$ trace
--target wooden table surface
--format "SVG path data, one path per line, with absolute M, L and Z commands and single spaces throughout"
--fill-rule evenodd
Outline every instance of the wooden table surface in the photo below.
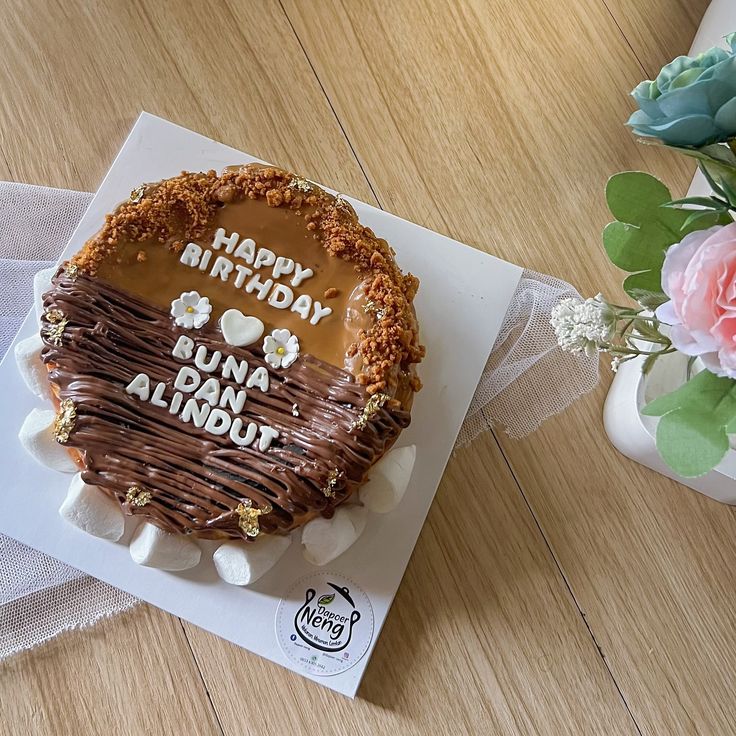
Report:
M 264 2 L 4 0 L 0 29 L 0 178 L 93 191 L 142 108 L 521 265 L 567 278 L 584 293 L 617 292 L 621 276 L 605 259 L 599 234 L 608 217 L 602 192 L 608 175 L 623 169 L 646 169 L 665 179 L 677 194 L 684 193 L 694 170 L 688 162 L 636 142 L 622 124 L 633 107 L 626 93 L 690 44 L 707 0 L 462 0 L 331 0 Z M 440 734 L 736 734 L 736 518 L 733 511 L 625 460 L 606 442 L 600 412 L 611 373 L 604 367 L 601 387 L 522 442 L 489 433 L 452 458 L 359 692 L 352 702 L 145 604 L 91 630 L 66 636 L 0 666 L 0 732 L 4 734 Z

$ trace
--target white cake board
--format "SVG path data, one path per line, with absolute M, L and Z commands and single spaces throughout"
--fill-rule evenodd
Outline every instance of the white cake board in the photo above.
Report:
M 454 445 L 460 427 L 523 270 L 505 262 L 348 197 L 363 223 L 393 245 L 400 267 L 417 275 L 422 282 L 415 304 L 428 357 L 419 370 L 425 388 L 415 397 L 411 426 L 401 434 L 397 446 L 416 444 L 417 458 L 411 481 L 399 508 L 386 515 L 371 514 L 364 533 L 350 549 L 325 568 L 315 568 L 304 560 L 298 540 L 266 575 L 249 589 L 232 586 L 220 580 L 203 543 L 203 563 L 186 573 L 170 573 L 134 564 L 125 543 L 112 543 L 91 536 L 64 522 L 57 513 L 72 477 L 43 468 L 25 453 L 17 440 L 17 432 L 27 414 L 41 402 L 29 393 L 16 369 L 12 346 L 0 368 L 2 407 L 0 414 L 0 462 L 4 480 L 0 500 L 0 533 L 6 534 L 214 633 L 348 696 L 354 696 L 411 554 Z M 314 674 L 289 659 L 280 648 L 275 630 L 278 603 L 298 581 L 321 570 L 348 580 L 365 593 L 373 613 L 366 652 L 350 669 L 328 676 Z M 183 170 L 202 171 L 256 160 L 252 157 L 144 112 L 134 127 L 70 241 L 63 257 L 69 257 L 100 228 L 104 217 L 139 184 L 177 175 Z M 34 315 L 29 315 L 15 340 L 24 339 L 39 329 Z M 361 621 L 369 622 L 369 610 Z

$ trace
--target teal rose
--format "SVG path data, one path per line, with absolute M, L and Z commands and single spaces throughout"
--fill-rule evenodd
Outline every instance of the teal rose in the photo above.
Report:
M 632 114 L 627 123 L 638 135 L 657 138 L 669 145 L 697 147 L 727 140 L 736 136 L 736 32 L 725 38 L 731 49 L 713 48 L 694 58 L 681 56 L 665 66 L 654 81 L 648 80 L 639 84 L 631 93 L 640 109 Z

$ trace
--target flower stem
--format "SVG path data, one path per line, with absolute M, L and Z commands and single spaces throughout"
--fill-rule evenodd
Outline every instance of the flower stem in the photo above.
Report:
M 615 345 L 606 345 L 608 351 L 613 355 L 619 355 L 617 354 L 637 356 L 638 355 L 663 355 L 678 352 L 672 347 L 663 350 L 647 351 Z

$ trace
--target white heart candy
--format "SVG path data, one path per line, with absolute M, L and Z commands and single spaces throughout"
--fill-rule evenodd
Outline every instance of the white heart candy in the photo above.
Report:
M 263 322 L 256 317 L 245 315 L 237 309 L 229 309 L 224 312 L 220 319 L 220 327 L 224 340 L 230 345 L 241 347 L 249 345 L 258 341 L 262 335 L 265 328 Z

